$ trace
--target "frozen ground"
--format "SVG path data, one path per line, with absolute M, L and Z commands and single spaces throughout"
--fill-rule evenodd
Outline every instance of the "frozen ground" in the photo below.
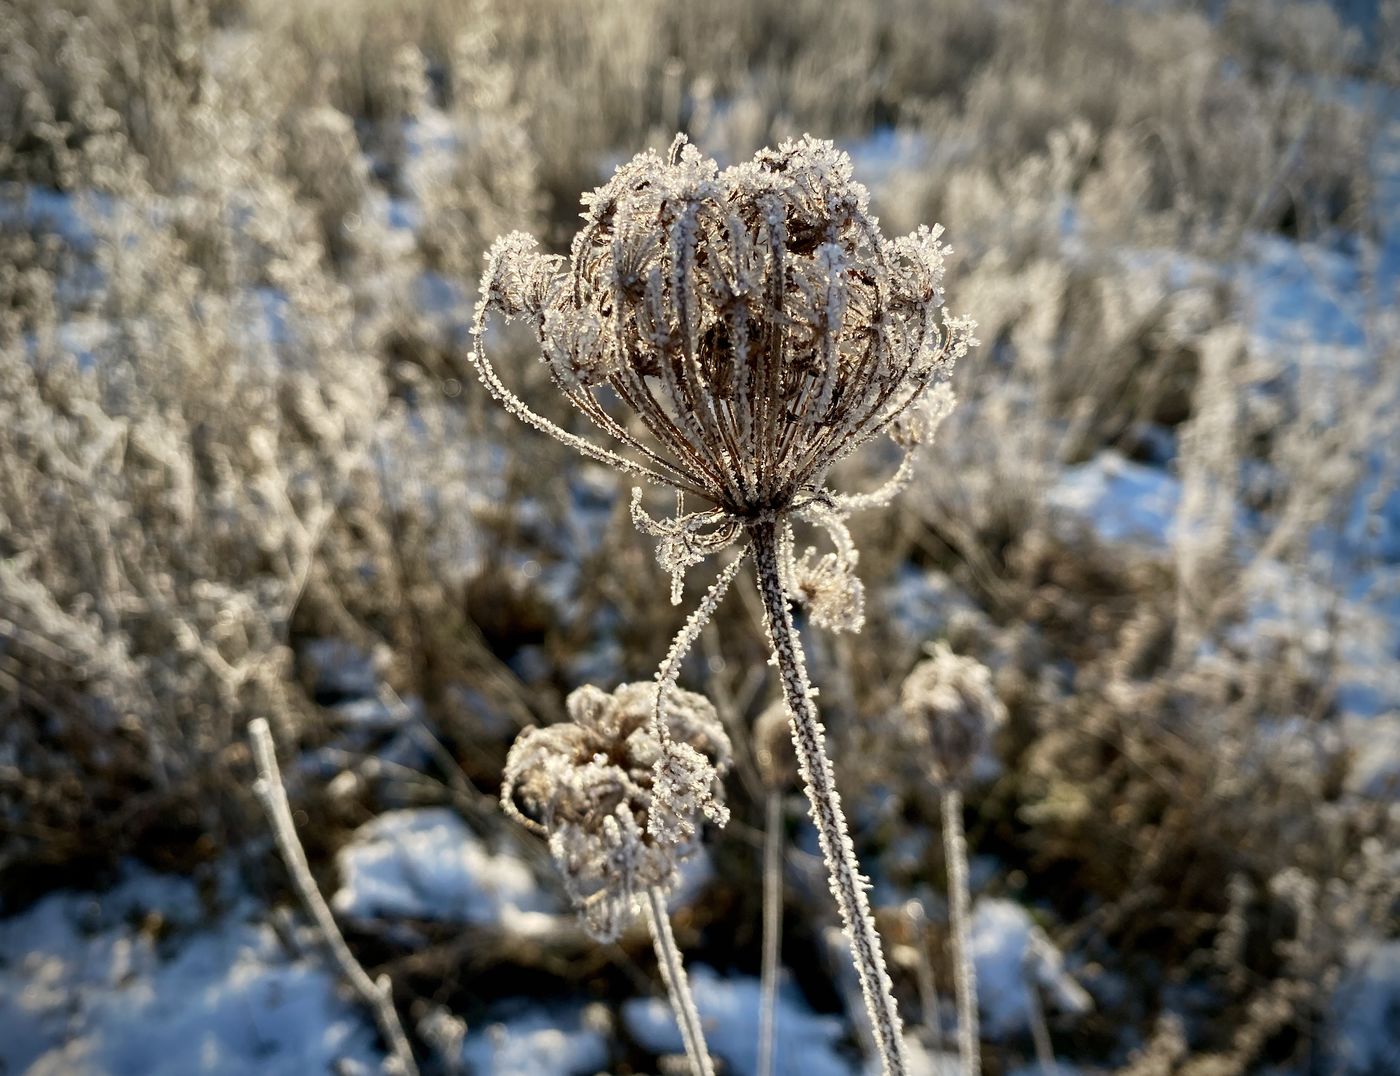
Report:
M 0 924 L 0 1073 L 39 1076 L 236 1076 L 377 1073 L 382 1059 L 373 1029 L 361 1008 L 342 998 L 306 932 L 259 921 L 267 912 L 226 885 L 223 907 L 213 910 L 191 883 L 133 868 L 123 883 L 101 894 L 60 892 Z M 364 900 L 405 915 L 450 919 L 498 906 L 482 896 L 494 875 L 512 880 L 503 888 L 528 892 L 514 868 L 448 852 L 445 866 L 432 836 L 441 818 L 427 810 L 362 836 L 347 858 L 371 856 L 355 868 L 359 887 L 338 904 L 361 908 Z M 975 907 L 972 941 L 985 1032 L 990 1039 L 1026 1034 L 1032 978 L 1047 1012 L 1082 1012 L 1093 1004 L 1022 908 L 1006 900 L 982 900 Z M 529 1005 L 518 999 L 469 1029 L 460 1050 L 469 1071 L 492 1076 L 579 1076 L 607 1070 L 616 1020 L 600 1005 Z M 1347 1072 L 1379 1072 L 1400 1045 L 1391 1017 L 1400 1000 L 1400 949 L 1393 945 L 1357 948 L 1355 973 L 1338 992 L 1339 1041 Z M 758 980 L 695 965 L 691 980 L 711 1048 L 737 1076 L 756 1072 Z M 814 1013 L 789 984 L 781 990 L 776 1024 L 778 1076 L 856 1076 L 861 1072 L 840 1017 Z M 659 1055 L 681 1053 L 680 1035 L 665 999 L 647 995 L 623 1003 L 619 1019 L 628 1038 Z M 929 1076 L 951 1071 L 947 1058 L 915 1045 L 916 1070 Z M 385 858 L 379 855 L 389 831 L 404 833 L 404 847 Z M 479 880 L 465 878 L 459 860 L 487 866 Z

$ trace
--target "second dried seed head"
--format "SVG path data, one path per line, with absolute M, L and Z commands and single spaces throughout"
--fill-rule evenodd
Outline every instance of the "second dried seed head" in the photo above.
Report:
M 608 693 L 589 685 L 572 692 L 565 703 L 570 720 L 544 728 L 529 727 L 520 734 L 507 757 L 501 802 L 508 813 L 548 839 L 550 850 L 586 929 L 598 940 L 613 940 L 631 919 L 637 898 L 650 888 L 670 889 L 679 864 L 694 849 L 693 832 L 701 815 L 722 823 L 726 817 L 720 780 L 732 759 L 731 746 L 712 704 L 700 694 L 676 690 L 668 692 L 663 716 L 678 756 L 688 762 L 689 796 L 653 796 L 654 767 L 662 750 L 651 726 L 658 688 L 655 683 L 630 683 Z M 666 812 L 666 825 L 648 827 L 652 811 Z

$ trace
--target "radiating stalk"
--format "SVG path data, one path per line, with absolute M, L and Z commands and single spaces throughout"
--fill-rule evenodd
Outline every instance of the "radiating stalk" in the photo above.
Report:
M 814 707 L 801 648 L 779 573 L 777 531 L 772 523 L 755 523 L 750 530 L 766 626 L 782 681 L 798 762 L 837 905 L 848 940 L 884 1073 L 904 1076 L 908 1067 L 898 1011 L 866 892 L 869 883 L 861 874 L 835 784 L 833 768 L 825 747 L 825 732 Z
M 696 1076 L 714 1076 L 714 1070 L 706 1047 L 700 1018 L 691 992 L 688 978 L 672 930 L 664 892 L 655 886 L 647 889 L 647 910 L 655 951 L 670 1001 L 676 1017 L 692 1072 Z

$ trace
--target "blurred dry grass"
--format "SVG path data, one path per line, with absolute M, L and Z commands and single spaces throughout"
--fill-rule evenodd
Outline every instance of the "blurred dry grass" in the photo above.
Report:
M 971 798 L 970 834 L 1003 868 L 989 884 L 1045 908 L 1049 933 L 1098 971 L 1096 1015 L 1054 1029 L 1064 1056 L 1115 1066 L 1168 1006 L 1193 1018 L 1179 1051 L 1167 1027 L 1135 1071 L 1248 1072 L 1268 1063 L 1324 1064 L 1329 1000 L 1352 938 L 1394 926 L 1396 795 L 1358 781 L 1339 720 L 1337 651 L 1345 580 L 1396 565 L 1400 550 L 1355 537 L 1358 496 L 1380 503 L 1400 475 L 1395 302 L 1363 271 L 1344 355 L 1298 343 L 1289 362 L 1250 333 L 1247 261 L 1261 241 L 1365 250 L 1378 239 L 1371 162 L 1376 129 L 1400 79 L 1400 5 L 1385 3 L 1365 36 L 1320 3 L 1156 4 L 919 3 L 413 0 L 401 3 L 244 0 L 6 0 L 0 15 L 0 886 L 9 911 L 57 884 L 97 880 L 128 855 L 188 871 L 258 839 L 242 729 L 266 715 L 285 743 L 315 747 L 333 738 L 346 689 L 312 644 L 338 638 L 374 657 L 374 676 L 440 749 L 419 782 L 366 778 L 349 798 L 300 789 L 321 865 L 345 829 L 391 800 L 453 802 L 485 827 L 507 744 L 522 723 L 554 720 L 573 685 L 647 678 L 680 618 L 614 483 L 485 407 L 463 361 L 465 313 L 483 248 L 502 230 L 540 227 L 561 243 L 578 201 L 619 159 L 681 131 L 726 160 L 804 129 L 863 148 L 886 233 L 940 219 L 960 254 L 948 289 L 984 341 L 956 375 L 961 405 L 898 511 L 862 523 L 870 623 L 858 640 L 819 643 L 815 668 L 872 869 L 910 893 L 942 875 L 924 774 L 904 768 L 887 725 L 899 681 L 934 634 L 987 661 L 1012 712 L 999 777 Z M 538 954 L 480 945 L 464 968 L 457 939 L 419 953 L 360 939 L 408 988 L 478 1006 L 484 977 L 525 990 L 623 989 L 624 974 L 593 952 Z M 1118 543 L 1064 524 L 1046 495 L 1070 469 L 1110 450 L 1180 481 L 1179 532 L 1165 545 Z M 724 868 L 687 926 L 691 949 L 713 964 L 756 967 L 758 783 L 741 764 L 735 827 L 716 844 Z M 690 679 L 727 700 L 739 735 L 768 699 L 754 617 L 735 607 L 722 615 Z M 1273 580 L 1317 595 L 1322 633 L 1298 620 L 1267 637 L 1243 631 Z M 789 960 L 812 997 L 830 997 L 817 947 L 820 890 L 789 914 Z M 518 389 L 551 408 L 529 341 L 515 338 Z M 938 596 L 920 617 L 899 605 L 913 572 Z M 853 486 L 880 469 L 875 458 L 848 469 Z

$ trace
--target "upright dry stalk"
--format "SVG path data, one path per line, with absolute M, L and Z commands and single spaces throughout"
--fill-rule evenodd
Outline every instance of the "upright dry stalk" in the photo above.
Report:
M 766 789 L 763 871 L 762 961 L 761 965 L 758 1076 L 772 1076 L 775 1057 L 777 997 L 777 985 L 781 948 L 783 898 L 784 798 L 786 790 L 797 781 L 797 765 L 784 702 L 777 702 L 766 709 L 754 723 L 753 736 L 757 766 Z
M 647 914 L 659 966 L 682 1036 L 685 1051 L 693 1072 L 700 1076 L 713 1076 L 713 1066 L 706 1047 L 700 1018 L 671 926 L 667 909 L 665 893 L 656 886 L 647 890 Z
M 908 1069 L 901 1029 L 901 1022 L 866 891 L 869 883 L 861 876 L 825 743 L 825 732 L 813 704 L 802 651 L 779 573 L 778 540 L 772 524 L 760 524 L 750 531 L 765 617 L 765 624 L 779 669 L 799 768 L 845 933 L 849 940 L 865 1004 L 886 1073 L 903 1073 Z
M 963 788 L 970 783 L 977 757 L 989 747 L 994 730 L 1006 721 L 1006 711 L 992 687 L 990 670 L 975 660 L 953 654 L 944 643 L 933 645 L 930 658 L 916 665 L 902 685 L 900 705 L 908 731 L 925 750 L 931 778 L 942 791 L 940 803 L 948 879 L 952 949 L 958 1016 L 958 1041 L 961 1066 L 965 1076 L 978 1076 L 980 1069 L 980 1043 L 975 965 L 970 956 L 970 897 L 967 848 L 963 825 Z
M 386 975 L 373 980 L 352 954 L 312 876 L 306 856 L 296 833 L 289 804 L 281 777 L 271 731 L 265 718 L 255 718 L 248 726 L 258 772 L 254 790 L 267 816 L 280 852 L 299 897 L 315 923 L 332 957 L 345 979 L 368 1005 L 390 1051 L 389 1065 L 401 1076 L 417 1076 L 418 1071 L 412 1052 L 392 1001 L 391 983 Z
M 763 881 L 763 930 L 760 993 L 761 1000 L 759 1034 L 758 1076 L 772 1076 L 775 1052 L 777 984 L 781 949 L 783 890 L 782 860 L 783 856 L 783 793 L 770 790 L 765 795 L 765 819 Z
M 634 490 L 633 520 L 658 542 L 658 559 L 672 575 L 671 601 L 679 603 L 686 569 L 746 538 L 755 556 L 768 629 L 782 676 L 802 773 L 886 1073 L 906 1071 L 899 1018 L 815 712 L 787 602 L 804 601 L 815 625 L 838 632 L 860 629 L 864 594 L 854 571 L 859 557 L 844 522 L 851 512 L 885 505 L 911 478 L 913 456 L 952 405 L 947 383 L 953 364 L 972 344 L 972 322 L 943 313 L 944 247 L 937 227 L 886 240 L 869 210 L 868 191 L 853 179 L 850 158 L 831 143 L 803 137 L 724 170 L 678 137 L 667 158 L 641 153 L 585 199 L 584 221 L 566 258 L 542 254 L 532 238 L 516 232 L 497 241 L 489 255 L 474 326 L 473 361 L 484 385 L 512 414 L 585 455 L 677 493 L 675 518 L 653 519 Z M 557 388 L 611 443 L 601 446 L 535 413 L 506 386 L 487 354 L 491 313 L 530 323 Z M 690 803 L 707 778 L 703 759 L 667 738 L 664 717 L 681 661 L 736 571 L 737 561 L 725 570 L 666 655 L 652 720 L 662 751 L 655 764 L 656 800 Z M 904 451 L 894 475 L 871 494 L 839 495 L 826 487 L 832 464 L 883 434 Z M 794 553 L 794 522 L 807 523 L 830 539 L 833 551 Z M 648 825 L 653 839 L 669 841 L 668 818 L 656 813 Z M 687 495 L 703 505 L 686 511 Z
M 977 1076 L 980 1072 L 980 1043 L 976 970 L 970 954 L 970 899 L 966 842 L 962 822 L 962 795 L 956 788 L 948 788 L 942 793 L 941 802 L 945 857 L 947 863 L 951 934 L 958 1022 L 958 1049 L 964 1076 Z
M 927 916 L 921 901 L 915 899 L 906 903 L 906 912 L 914 932 L 917 976 L 923 1021 L 929 1036 L 930 1044 L 935 1052 L 941 1052 L 942 1046 L 940 1007 L 936 981 L 928 949 L 929 933 Z
M 1030 1025 L 1039 1068 L 1043 1076 L 1058 1076 L 1059 1068 L 1054 1056 L 1053 1046 L 1041 998 L 1039 977 L 1034 967 L 1035 962 L 1033 950 L 1028 950 L 1023 965 L 1023 975 L 1026 985 Z

